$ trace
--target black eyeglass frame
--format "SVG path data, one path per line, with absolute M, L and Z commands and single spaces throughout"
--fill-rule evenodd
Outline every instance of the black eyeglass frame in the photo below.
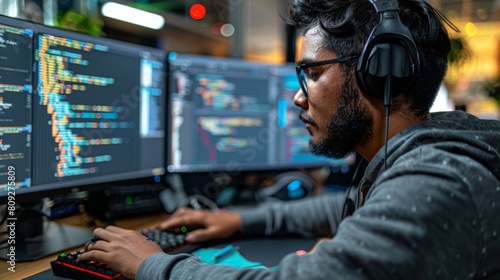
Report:
M 296 72 L 302 92 L 303 92 L 305 97 L 308 98 L 307 79 L 305 73 L 302 75 L 304 69 L 329 64 L 340 63 L 344 63 L 353 58 L 357 58 L 357 56 L 346 56 L 348 57 L 343 57 L 332 59 L 320 61 L 311 62 L 307 63 L 303 63 L 295 65 L 296 71 Z

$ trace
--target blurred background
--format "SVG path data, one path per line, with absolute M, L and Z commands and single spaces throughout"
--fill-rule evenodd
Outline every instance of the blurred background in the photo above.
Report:
M 289 0 L 118 0 L 114 1 L 102 0 L 0 0 L 0 14 L 24 19 L 48 25 L 150 46 L 183 53 L 204 54 L 223 57 L 236 57 L 257 61 L 279 63 L 295 60 L 296 51 L 300 44 L 300 40 L 293 29 L 286 25 L 283 20 L 288 14 Z M 449 70 L 433 110 L 445 110 L 462 109 L 484 118 L 500 119 L 500 0 L 428 0 L 431 4 L 442 12 L 460 31 L 449 30 L 453 48 L 449 55 Z

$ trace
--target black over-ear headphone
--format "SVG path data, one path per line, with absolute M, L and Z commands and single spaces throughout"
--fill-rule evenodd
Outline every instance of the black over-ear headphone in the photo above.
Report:
M 372 97 L 383 98 L 386 106 L 390 106 L 392 97 L 397 94 L 407 89 L 413 80 L 414 76 L 418 74 L 420 66 L 418 51 L 411 34 L 407 27 L 401 23 L 398 13 L 399 7 L 397 0 L 369 0 L 373 5 L 377 13 L 380 14 L 380 21 L 378 25 L 374 27 L 366 43 L 358 61 L 357 70 L 358 83 L 363 91 Z

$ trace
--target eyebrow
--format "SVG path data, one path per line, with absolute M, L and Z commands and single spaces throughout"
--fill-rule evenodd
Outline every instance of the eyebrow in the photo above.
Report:
M 308 63 L 315 62 L 318 60 L 314 60 L 310 58 L 304 58 L 304 59 L 297 61 L 297 63 L 295 64 L 300 65 Z

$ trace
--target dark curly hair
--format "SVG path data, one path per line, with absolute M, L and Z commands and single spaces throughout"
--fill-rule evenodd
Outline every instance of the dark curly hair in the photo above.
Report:
M 445 17 L 424 0 L 403 0 L 398 1 L 400 9 L 399 14 L 401 21 L 409 28 L 419 52 L 420 60 L 420 72 L 404 95 L 403 100 L 416 115 L 422 115 L 427 114 L 435 98 L 447 70 L 447 56 L 450 50 L 450 41 L 443 22 L 450 23 Z M 323 31 L 324 39 L 324 47 L 334 52 L 339 56 L 359 55 L 362 51 L 366 41 L 371 31 L 379 22 L 379 15 L 377 15 L 373 6 L 368 0 L 292 0 L 288 23 L 296 28 L 302 34 L 317 26 Z M 357 62 L 345 63 L 344 75 L 353 74 L 353 69 Z

